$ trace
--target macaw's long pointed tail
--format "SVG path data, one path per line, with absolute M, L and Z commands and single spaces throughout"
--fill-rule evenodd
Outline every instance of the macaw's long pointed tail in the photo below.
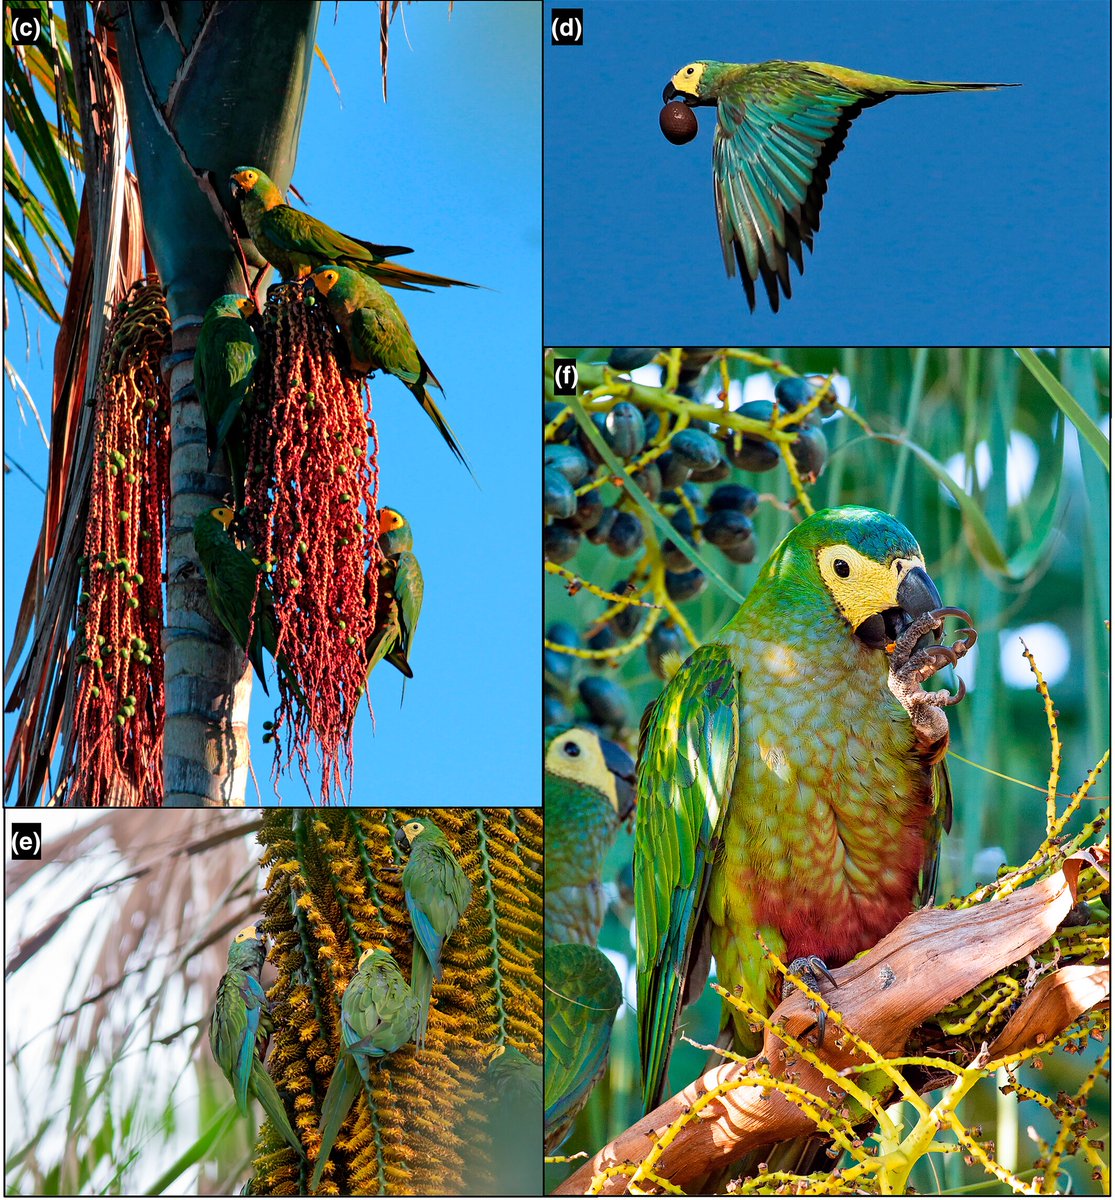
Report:
M 427 389 L 420 382 L 410 387 L 413 394 L 436 427 L 447 445 L 455 456 L 466 468 L 475 481 L 475 476 L 467 459 L 450 426 Z
M 1012 83 L 958 83 L 952 82 L 889 80 L 884 90 L 892 94 L 919 94 L 961 91 L 994 90 L 1022 85 Z
M 253 1064 L 251 1080 L 251 1090 L 260 1102 L 271 1121 L 299 1156 L 304 1156 L 304 1149 L 290 1122 L 281 1098 L 263 1064 L 257 1059 Z
M 360 1086 L 360 1076 L 352 1056 L 342 1051 L 339 1056 L 322 1106 L 321 1143 L 310 1186 L 311 1193 L 317 1189 L 324 1167 L 336 1138 L 357 1097 Z
M 920 94 L 956 91 L 994 90 L 1000 88 L 1021 86 L 1013 83 L 953 82 L 911 80 L 859 71 L 830 64 L 807 62 L 802 65 L 858 92 L 884 99 L 890 96 L 904 94 Z
M 374 278 L 383 286 L 403 290 L 427 291 L 431 288 L 458 286 L 477 289 L 478 285 L 409 268 L 391 261 L 378 262 L 373 265 L 355 262 L 348 264 L 342 258 L 337 260 L 343 265 L 350 265 Z
M 411 985 L 412 990 L 419 1002 L 419 1015 L 415 1039 L 417 1049 L 420 1051 L 424 1048 L 433 979 L 433 970 L 432 965 L 420 945 L 415 943 Z

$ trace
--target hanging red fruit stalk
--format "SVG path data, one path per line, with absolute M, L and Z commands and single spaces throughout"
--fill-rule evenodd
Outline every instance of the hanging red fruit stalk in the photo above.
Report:
M 96 397 L 95 453 L 83 552 L 76 644 L 78 672 L 74 705 L 75 763 L 67 804 L 87 806 L 157 806 L 162 803 L 164 702 L 161 635 L 163 623 L 163 534 L 169 462 L 169 396 L 160 373 L 160 361 L 171 349 L 170 319 L 159 281 L 150 275 L 132 287 L 109 326 L 100 363 Z
M 352 776 L 352 726 L 366 683 L 366 646 L 375 631 L 378 571 L 383 557 L 377 545 L 378 449 L 369 393 L 364 382 L 341 374 L 336 361 L 332 329 L 321 309 L 306 304 L 298 286 L 272 286 L 265 311 L 263 346 L 252 402 L 243 523 L 272 590 L 278 634 L 277 658 L 285 658 L 292 670 L 279 673 L 280 698 L 272 735 L 276 743 L 275 775 L 295 758 L 308 785 L 310 735 L 317 743 L 322 765 L 321 802 L 344 797 Z

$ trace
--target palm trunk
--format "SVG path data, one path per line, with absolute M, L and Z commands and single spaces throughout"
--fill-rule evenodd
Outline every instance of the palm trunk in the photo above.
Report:
M 311 0 L 291 0 L 279 5 L 188 0 L 174 7 L 176 26 L 166 5 L 147 1 L 112 6 L 148 243 L 165 290 L 173 326 L 173 352 L 163 368 L 171 391 L 171 459 L 167 533 L 167 609 L 164 635 L 166 704 L 164 765 L 167 807 L 243 805 L 250 759 L 247 727 L 252 671 L 210 609 L 191 533 L 195 516 L 224 497 L 228 478 L 209 472 L 204 423 L 193 385 L 193 349 L 207 304 L 226 291 L 246 291 L 244 278 L 213 197 L 202 189 L 203 176 L 216 194 L 227 195 L 227 177 L 240 164 L 258 165 L 284 188 L 290 181 L 309 80 L 319 6 Z

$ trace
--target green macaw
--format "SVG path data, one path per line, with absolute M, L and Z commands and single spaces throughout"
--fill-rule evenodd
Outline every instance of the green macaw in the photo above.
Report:
M 248 1115 L 248 1099 L 253 1096 L 260 1102 L 272 1123 L 301 1157 L 304 1150 L 289 1120 L 284 1105 L 264 1064 L 272 1023 L 270 1004 L 259 980 L 265 955 L 263 944 L 253 925 L 238 933 L 229 947 L 226 972 L 219 983 L 209 1029 L 210 1046 L 214 1057 L 233 1089 L 238 1109 L 244 1117 Z
M 230 507 L 220 506 L 199 514 L 194 523 L 194 537 L 200 563 L 205 574 L 208 596 L 215 615 L 249 658 L 266 693 L 267 689 L 262 652 L 264 648 L 274 656 L 276 652 L 278 635 L 271 592 L 265 578 L 257 583 L 262 567 L 249 550 L 238 547 L 227 530 L 235 515 Z
M 494 1195 L 541 1195 L 543 1162 L 542 1121 L 543 1085 L 542 1066 L 510 1044 L 504 1043 L 492 1048 L 485 1073 L 486 1089 L 490 1110 L 488 1121 L 494 1143 L 498 1184 L 493 1190 Z
M 478 286 L 408 268 L 388 260 L 413 251 L 409 247 L 380 245 L 343 235 L 316 218 L 287 205 L 281 191 L 267 175 L 254 166 L 240 166 L 230 176 L 231 190 L 253 242 L 262 257 L 278 269 L 284 280 L 302 279 L 322 263 L 331 262 L 367 273 L 386 286 L 407 290 L 427 291 L 431 287 Z
M 799 975 L 814 979 L 868 949 L 934 894 L 940 838 L 951 824 L 951 794 L 945 759 L 950 732 L 944 709 L 964 696 L 920 687 L 941 666 L 955 663 L 976 641 L 970 628 L 951 646 L 923 645 L 950 615 L 971 621 L 961 610 L 943 608 L 913 535 L 891 515 L 848 505 L 806 517 L 772 552 L 747 599 L 719 633 L 690 656 L 644 715 L 641 736 L 634 866 L 640 1043 L 646 1108 L 654 1108 L 663 1092 L 679 1009 L 699 996 L 714 955 L 719 982 L 768 1015 L 781 1000 L 782 983 L 755 935 Z M 739 1011 L 725 1005 L 724 1020 L 740 1053 L 756 1053 L 762 1041 Z
M 579 944 L 547 944 L 545 952 L 544 1031 L 544 1145 L 549 1154 L 562 1143 L 607 1065 L 612 1025 L 624 995 L 618 973 L 606 955 L 595 946 Z
M 384 658 L 408 679 L 413 677 L 408 655 L 420 614 L 424 589 L 422 572 L 413 550 L 413 535 L 407 520 L 394 509 L 384 507 L 379 512 L 379 548 L 386 557 L 380 569 L 375 632 L 366 647 L 368 674 Z
M 831 165 L 842 150 L 850 124 L 861 111 L 896 95 L 997 89 L 1011 84 L 911 81 L 819 63 L 775 60 L 751 65 L 698 60 L 679 69 L 663 90 L 664 103 L 678 98 L 689 107 L 716 105 L 718 115 L 713 157 L 715 204 L 727 275 L 735 276 L 737 265 L 751 310 L 755 308 L 755 281 L 761 278 L 773 311 L 779 311 L 779 284 L 787 299 L 791 294 L 789 260 L 803 272 L 802 246 L 812 250 Z
M 416 1044 L 420 1051 L 424 1048 L 433 981 L 441 979 L 443 972 L 441 953 L 444 942 L 453 932 L 471 900 L 472 886 L 456 858 L 446 835 L 429 819 L 414 819 L 400 826 L 394 834 L 394 842 L 408 858 L 400 878 L 415 938 L 412 965 L 412 987 L 420 1005 Z
M 598 736 L 594 731 L 573 726 L 552 726 L 544 731 L 544 810 L 546 829 L 544 934 L 546 943 L 573 943 L 596 944 L 608 905 L 603 883 L 604 862 L 613 845 L 621 824 L 628 819 L 634 807 L 635 762 L 619 745 Z
M 398 378 L 412 393 L 431 420 L 454 455 L 467 467 L 467 460 L 449 425 L 427 389 L 427 383 L 444 390 L 418 350 L 408 324 L 397 303 L 376 280 L 361 272 L 330 264 L 316 269 L 311 274 L 312 284 L 324 298 L 330 313 L 339 327 L 348 351 L 350 369 L 363 373 L 381 370 Z
M 211 466 L 217 453 L 223 448 L 228 459 L 235 509 L 239 510 L 243 499 L 247 452 L 248 425 L 243 405 L 251 390 L 253 374 L 260 355 L 260 342 L 249 320 L 257 311 L 252 300 L 244 296 L 229 294 L 215 299 L 205 313 L 195 349 L 195 385 L 206 420 L 206 430 Z
M 340 1045 L 333 1073 L 323 1102 L 320 1129 L 322 1139 L 310 1187 L 311 1191 L 316 1190 L 327 1159 L 342 1125 L 349 1113 L 362 1086 L 371 1088 L 371 1068 L 414 1038 L 419 1016 L 419 1003 L 391 954 L 381 947 L 363 951 L 356 972 L 345 989 L 341 1002 Z

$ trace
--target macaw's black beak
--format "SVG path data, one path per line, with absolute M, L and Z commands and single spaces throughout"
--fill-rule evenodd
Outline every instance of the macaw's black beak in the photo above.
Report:
M 614 777 L 617 797 L 617 814 L 621 821 L 629 818 L 635 807 L 635 789 L 636 767 L 634 759 L 617 743 L 601 738 L 600 742 L 606 766 Z
M 897 598 L 901 609 L 897 624 L 897 633 L 901 634 L 915 619 L 942 607 L 941 598 L 935 585 L 924 569 L 920 567 L 914 567 L 908 571 L 897 589 Z
M 688 107 L 693 108 L 701 106 L 712 106 L 718 103 L 717 99 L 713 97 L 703 100 L 695 96 L 683 92 L 676 88 L 671 79 L 663 90 L 663 104 L 668 103 L 675 99 L 679 100 Z
M 405 853 L 409 853 L 410 849 L 410 844 L 403 829 L 401 827 L 395 830 L 393 837 L 393 841 L 398 848 Z
M 870 647 L 880 649 L 895 641 L 913 621 L 919 617 L 942 607 L 942 601 L 935 585 L 925 570 L 919 566 L 908 571 L 897 589 L 897 606 L 875 615 L 862 622 L 855 632 L 857 638 Z M 932 634 L 925 634 L 926 638 L 932 641 Z

